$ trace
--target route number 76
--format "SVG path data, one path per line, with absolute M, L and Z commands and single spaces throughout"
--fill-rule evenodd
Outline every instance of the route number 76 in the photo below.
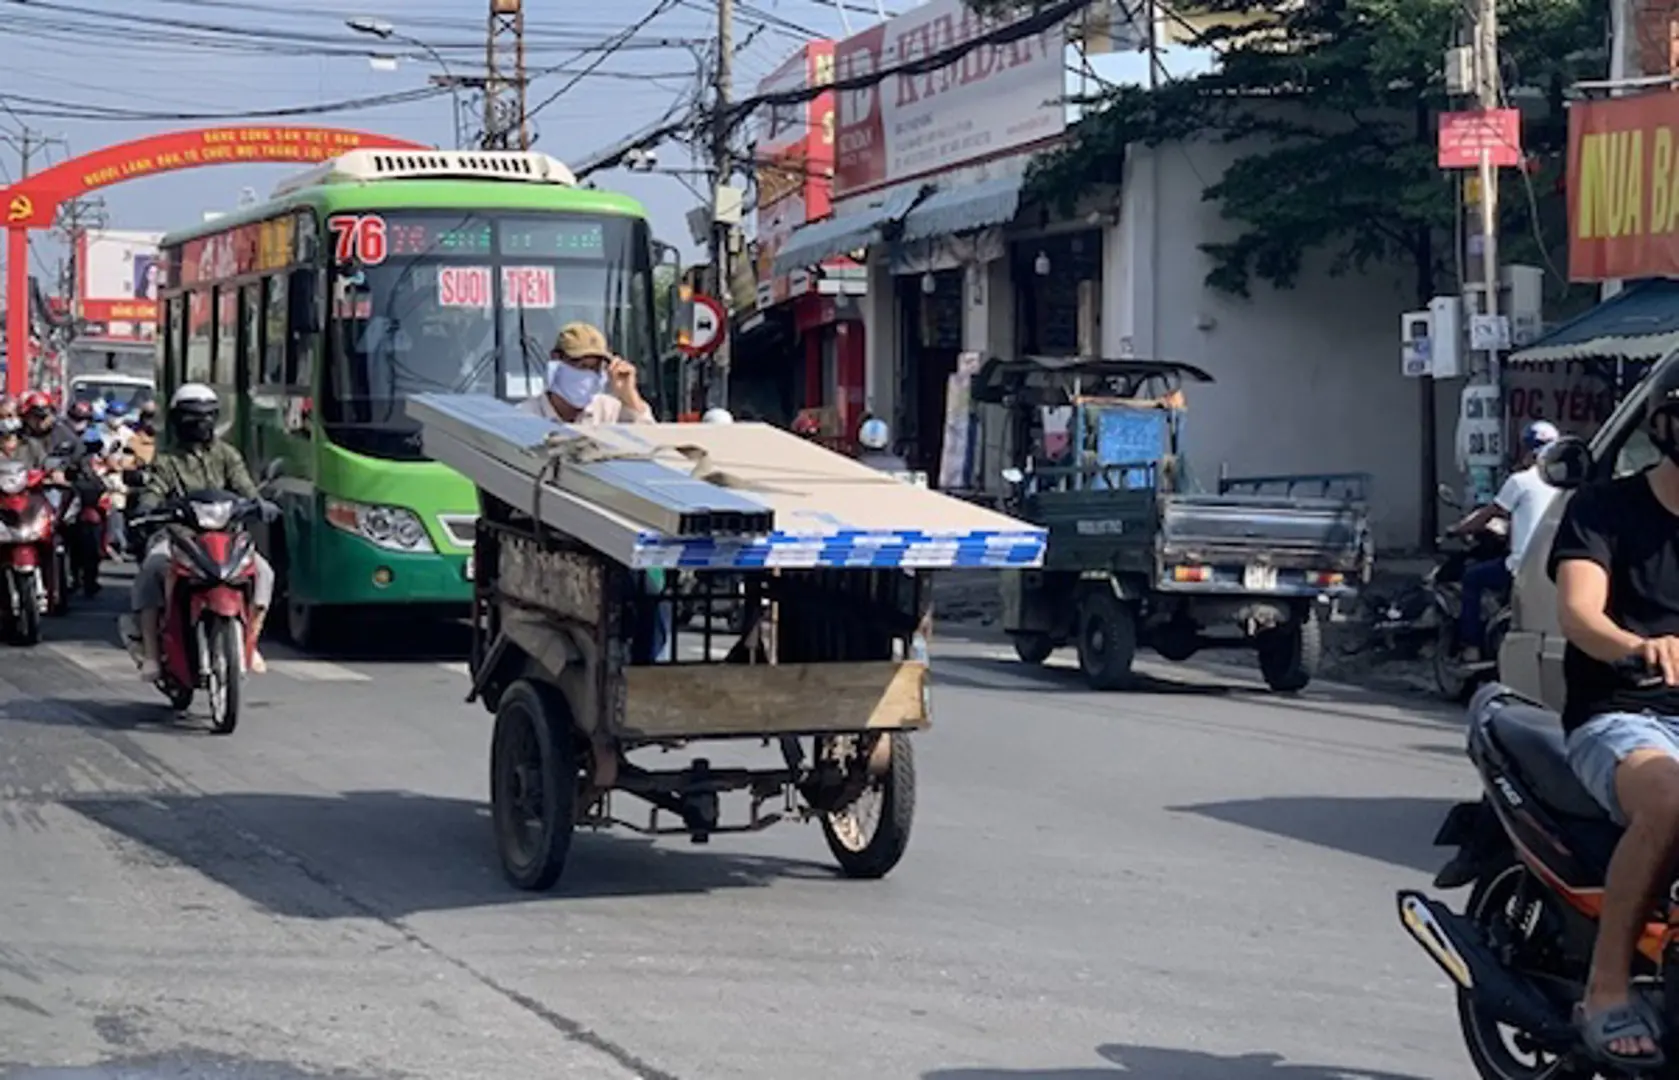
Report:
M 385 261 L 388 253 L 386 222 L 380 215 L 338 215 L 329 218 L 327 224 L 334 237 L 335 261 L 340 265 L 359 261 L 362 265 L 377 265 Z

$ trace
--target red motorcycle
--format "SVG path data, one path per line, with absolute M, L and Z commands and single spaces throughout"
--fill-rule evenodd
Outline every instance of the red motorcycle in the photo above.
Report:
M 230 734 L 238 723 L 243 678 L 256 643 L 251 634 L 257 550 L 245 523 L 262 515 L 265 503 L 221 491 L 200 491 L 175 501 L 157 512 L 137 516 L 131 523 L 136 528 L 165 527 L 170 557 L 160 629 L 161 674 L 156 685 L 178 712 L 188 709 L 198 688 L 206 690 L 214 732 Z M 124 642 L 137 663 L 143 662 L 142 643 L 133 617 L 125 614 L 119 621 Z
M 41 640 L 43 616 L 56 606 L 56 598 L 62 586 L 55 534 L 56 514 L 43 489 L 46 474 L 15 461 L 0 461 L 0 584 L 4 592 L 0 613 L 11 641 L 23 645 L 35 645 Z

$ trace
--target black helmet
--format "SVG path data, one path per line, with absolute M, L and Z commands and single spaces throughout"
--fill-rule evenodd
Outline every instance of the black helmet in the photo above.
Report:
M 214 390 L 202 383 L 188 383 L 182 385 L 171 397 L 168 416 L 170 432 L 177 441 L 189 444 L 211 442 L 215 437 L 216 424 L 219 418 L 219 400 Z

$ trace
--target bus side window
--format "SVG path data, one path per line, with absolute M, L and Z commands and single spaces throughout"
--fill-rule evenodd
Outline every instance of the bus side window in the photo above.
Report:
M 158 380 L 160 388 L 177 386 L 181 381 L 183 350 L 183 336 L 185 324 L 183 316 L 184 296 L 178 294 L 166 300 L 165 329 L 163 348 L 161 353 L 163 367 Z
M 238 338 L 240 322 L 237 286 L 223 285 L 216 289 L 215 345 L 209 382 L 228 399 L 234 386 L 239 356 Z
M 287 337 L 287 313 L 286 274 L 271 275 L 264 283 L 264 331 L 260 370 L 256 381 L 263 386 L 279 386 L 285 382 Z
M 251 282 L 242 287 L 240 299 L 243 328 L 241 344 L 240 371 L 237 383 L 243 390 L 261 383 L 260 372 L 262 358 L 261 343 L 262 321 L 261 282 Z
M 185 362 L 182 381 L 208 383 L 211 379 L 211 363 L 213 322 L 210 290 L 199 288 L 186 294 L 188 310 Z
M 292 271 L 287 286 L 288 302 L 286 315 L 290 341 L 285 382 L 294 392 L 311 393 L 316 356 L 321 341 L 319 277 L 313 270 L 306 268 Z

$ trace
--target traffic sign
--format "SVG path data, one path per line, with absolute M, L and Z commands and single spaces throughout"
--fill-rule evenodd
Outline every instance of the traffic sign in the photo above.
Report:
M 687 341 L 678 347 L 687 355 L 692 357 L 712 354 L 722 343 L 727 331 L 727 316 L 724 308 L 718 300 L 704 294 L 694 293 L 692 300 L 691 330 Z
M 1437 162 L 1441 169 L 1472 169 L 1480 166 L 1484 154 L 1493 167 L 1516 167 L 1522 163 L 1520 112 L 1515 109 L 1491 109 L 1448 113 L 1442 114 L 1439 119 Z

